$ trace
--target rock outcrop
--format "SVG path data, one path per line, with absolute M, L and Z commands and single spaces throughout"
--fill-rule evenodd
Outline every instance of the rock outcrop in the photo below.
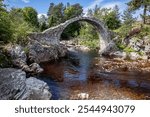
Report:
M 129 39 L 124 40 L 121 44 L 125 46 L 124 50 L 119 50 L 119 49 L 116 51 L 112 49 L 109 49 L 112 51 L 109 51 L 106 53 L 105 54 L 113 58 L 129 59 L 132 60 L 140 60 L 138 59 L 146 60 L 150 58 L 150 40 L 147 36 L 142 39 L 139 39 L 134 37 Z M 118 41 L 120 39 L 116 39 L 113 41 Z M 117 43 L 119 42 L 115 42 Z
M 6 68 L 4 69 L 0 69 L 0 99 L 6 100 L 13 99 L 19 99 L 24 93 L 26 89 L 26 83 L 25 85 L 26 77 L 26 73 L 20 70 L 15 69 L 11 68 Z
M 6 68 L 4 69 L 0 69 L 0 100 L 17 100 L 24 99 L 29 100 L 39 99 L 46 100 L 51 98 L 51 93 L 49 92 L 49 88 L 47 84 L 44 82 L 32 77 L 28 78 L 26 78 L 26 73 L 21 70 L 16 69 L 12 68 Z
M 28 47 L 29 52 L 28 53 L 29 60 L 33 62 L 39 63 L 53 60 L 58 59 L 60 57 L 64 57 L 66 55 L 67 51 L 67 50 L 64 46 L 60 45 L 44 45 L 36 41 L 31 41 Z
M 27 79 L 26 82 L 26 92 L 21 99 L 32 100 L 49 100 L 51 97 L 52 96 L 50 92 L 49 93 L 49 88 L 47 84 L 44 82 L 33 77 L 31 77 Z
M 116 52 L 111 52 L 110 55 L 111 57 L 116 58 L 126 59 L 127 57 L 127 53 L 126 52 L 118 51 L 114 51 Z
M 19 45 L 14 45 L 10 46 L 6 47 L 8 48 L 4 48 L 6 49 L 8 54 L 11 58 L 12 62 L 14 66 L 20 68 L 24 71 L 28 73 L 33 73 L 37 74 L 43 72 L 43 70 L 37 63 L 33 63 L 29 65 L 27 63 L 27 59 L 28 59 L 25 50 L 24 52 L 24 48 Z
M 108 42 L 108 45 L 105 50 L 106 51 L 103 51 L 102 55 L 107 56 L 109 55 L 110 57 L 109 53 L 110 54 L 119 50 L 117 46 L 116 47 L 116 43 L 112 40 L 109 44 Z

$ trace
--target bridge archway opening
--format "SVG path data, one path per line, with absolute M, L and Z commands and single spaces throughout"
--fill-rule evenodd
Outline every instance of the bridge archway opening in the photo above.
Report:
M 94 49 L 99 50 L 100 41 L 99 41 L 101 38 L 101 34 L 99 33 L 97 28 L 91 24 L 84 21 L 78 21 L 80 22 L 76 22 L 72 24 L 71 24 L 67 27 L 66 27 L 62 33 L 60 40 L 62 43 L 76 45 L 83 45 L 90 48 Z
M 60 41 L 64 39 L 62 39 L 63 33 L 63 32 L 71 26 L 72 26 L 72 24 L 78 23 L 82 23 L 82 25 L 89 24 L 92 26 L 93 26 L 97 33 L 99 39 L 98 43 L 99 42 L 100 51 L 106 50 L 105 49 L 109 42 L 110 41 L 109 32 L 107 28 L 104 24 L 104 23 L 94 18 L 83 18 L 83 17 L 78 19 L 74 18 L 72 19 L 67 21 L 66 23 L 65 21 L 66 24 L 63 28 L 61 32 L 60 32 L 58 36 L 59 36 Z

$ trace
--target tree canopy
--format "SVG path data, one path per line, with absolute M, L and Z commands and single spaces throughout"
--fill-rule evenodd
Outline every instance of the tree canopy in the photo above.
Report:
M 147 11 L 150 12 L 150 0 L 132 0 L 126 4 L 128 5 L 130 11 L 135 11 L 141 8 L 143 8 L 143 13 L 142 16 L 144 25 L 146 22 Z
M 7 42 L 10 40 L 11 40 L 12 36 L 11 22 L 9 16 L 9 14 L 3 2 L 4 2 L 4 0 L 0 0 L 0 41 Z
M 38 27 L 39 26 L 38 19 L 37 15 L 39 14 L 37 12 L 34 8 L 30 7 L 25 7 L 24 9 L 23 7 L 23 12 L 24 20 L 30 24 L 35 27 Z

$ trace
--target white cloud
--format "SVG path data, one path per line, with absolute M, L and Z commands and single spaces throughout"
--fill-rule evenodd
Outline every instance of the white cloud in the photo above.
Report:
M 39 15 L 38 13 L 38 18 L 41 18 L 42 14 L 43 15 L 47 18 L 48 18 L 47 14 L 41 13 Z
M 29 3 L 31 1 L 29 0 L 21 0 L 25 3 Z
M 94 5 L 99 5 L 100 3 L 104 1 L 105 0 L 94 0 L 94 2 L 92 2 L 89 6 L 85 7 L 83 12 L 86 14 L 88 10 L 88 9 L 92 9 L 96 6 Z
M 114 8 L 115 6 L 116 5 L 120 7 L 121 6 L 123 6 L 121 5 L 125 3 L 117 2 L 113 2 L 111 3 L 107 3 L 102 6 L 102 8 Z
M 111 8 L 115 7 L 116 4 L 120 9 L 121 14 L 127 7 L 128 6 L 124 3 L 126 2 L 113 2 L 105 3 L 104 0 L 96 0 L 93 2 L 88 6 L 84 8 L 84 10 L 85 16 L 88 10 L 88 9 L 92 9 L 96 6 L 94 5 L 98 5 L 102 7 L 100 8 Z

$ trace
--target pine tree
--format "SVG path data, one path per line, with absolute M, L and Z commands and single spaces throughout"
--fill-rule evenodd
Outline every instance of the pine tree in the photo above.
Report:
M 122 18 L 124 22 L 123 22 L 125 25 L 132 26 L 133 23 L 135 22 L 136 18 L 133 18 L 133 13 L 127 9 L 128 10 L 125 10 L 122 16 Z
M 132 0 L 126 4 L 128 5 L 130 11 L 135 11 L 141 8 L 145 8 L 143 10 L 143 15 L 142 16 L 144 25 L 146 22 L 147 11 L 150 12 L 149 8 L 150 10 L 150 0 Z
M 133 18 L 133 13 L 127 9 L 128 10 L 125 10 L 122 16 L 123 22 L 123 24 L 121 30 L 123 36 L 127 36 L 128 33 L 132 30 L 133 26 L 133 24 L 136 20 L 136 18 Z
M 48 13 L 48 17 L 49 15 L 48 19 L 49 27 L 55 26 L 63 22 L 64 20 L 64 8 L 65 8 L 63 4 L 64 3 L 60 3 L 57 5 L 52 6 L 54 7 L 50 6 Z
M 54 3 L 50 3 L 49 9 L 47 13 L 47 16 L 50 16 L 52 14 L 53 10 L 53 9 L 55 5 Z

